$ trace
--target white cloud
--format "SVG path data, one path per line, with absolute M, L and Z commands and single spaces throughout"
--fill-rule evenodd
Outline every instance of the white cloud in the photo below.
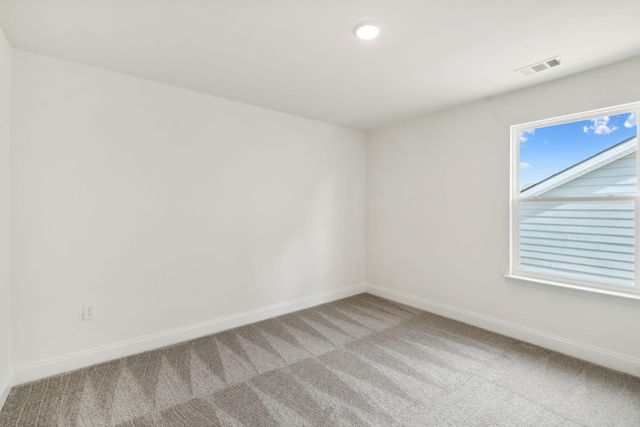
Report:
M 525 169 L 533 167 L 528 163 L 524 162 L 520 162 L 519 166 L 520 166 L 521 169 Z
M 637 126 L 637 115 L 635 112 L 631 112 L 627 118 L 624 124 L 625 128 L 629 128 Z
M 607 116 L 599 118 L 591 119 L 592 125 L 588 126 L 584 126 L 583 129 L 584 133 L 592 133 L 596 135 L 607 135 L 613 132 L 619 128 L 613 125 L 609 125 L 610 118 Z
M 535 129 L 530 129 L 532 130 L 525 130 L 520 132 L 519 138 L 519 142 L 521 143 L 525 143 L 528 139 L 529 135 L 533 135 L 535 133 Z

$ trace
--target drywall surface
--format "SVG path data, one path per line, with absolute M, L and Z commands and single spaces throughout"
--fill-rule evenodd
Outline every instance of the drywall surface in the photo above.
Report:
M 637 328 L 640 317 L 640 304 L 626 304 L 508 283 L 503 276 L 508 273 L 509 245 L 509 193 L 510 125 L 633 102 L 640 100 L 640 86 L 634 84 L 640 72 L 640 57 L 606 67 L 516 92 L 477 102 L 374 131 L 369 134 L 367 157 L 367 282 L 383 288 L 500 321 L 635 360 L 640 376 L 640 344 Z
M 364 267 L 357 268 L 364 258 L 365 137 L 364 133 L 30 53 L 14 50 L 13 171 L 13 361 L 16 369 L 60 357 L 226 317 L 364 283 Z M 82 306 L 88 303 L 96 304 L 96 319 L 82 321 Z
M 11 83 L 11 61 L 12 57 L 11 48 L 0 28 L 0 408 L 4 402 L 3 397 L 9 384 L 11 376 L 11 287 L 10 254 L 10 127 Z
M 11 253 L 10 210 L 10 141 L 11 133 L 10 129 L 11 91 L 11 70 L 12 50 L 0 28 L 0 408 L 3 402 L 11 380 L 11 264 L 10 258 Z

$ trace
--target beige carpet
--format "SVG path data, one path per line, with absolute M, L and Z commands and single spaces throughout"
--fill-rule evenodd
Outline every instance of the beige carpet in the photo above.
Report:
M 13 388 L 0 415 L 0 426 L 415 426 L 617 426 L 640 426 L 640 378 L 632 377 L 370 295 L 364 294 L 166 348 L 109 362 Z

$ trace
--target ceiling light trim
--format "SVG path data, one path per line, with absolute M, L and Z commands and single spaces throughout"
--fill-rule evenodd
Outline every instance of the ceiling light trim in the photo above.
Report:
M 380 35 L 381 30 L 381 26 L 379 23 L 372 21 L 364 21 L 359 23 L 353 28 L 353 32 L 356 37 L 362 40 L 372 40 L 376 38 Z

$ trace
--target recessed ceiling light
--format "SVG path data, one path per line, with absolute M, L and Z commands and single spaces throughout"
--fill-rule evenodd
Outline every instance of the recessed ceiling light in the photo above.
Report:
M 365 22 L 362 22 L 355 26 L 353 31 L 355 35 L 359 38 L 363 40 L 370 40 L 376 38 L 380 33 L 380 25 L 374 22 L 369 21 Z

